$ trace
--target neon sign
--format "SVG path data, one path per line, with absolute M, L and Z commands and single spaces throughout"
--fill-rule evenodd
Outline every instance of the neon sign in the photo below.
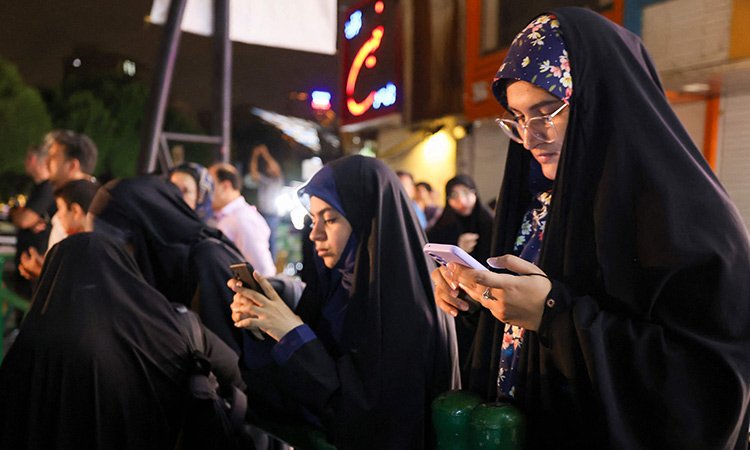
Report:
M 358 122 L 381 115 L 396 112 L 400 109 L 400 62 L 396 56 L 400 56 L 396 11 L 392 6 L 387 7 L 386 2 L 381 0 L 375 1 L 370 0 L 357 8 L 349 11 L 343 29 L 345 40 L 343 40 L 344 74 L 344 94 L 341 118 L 344 124 Z

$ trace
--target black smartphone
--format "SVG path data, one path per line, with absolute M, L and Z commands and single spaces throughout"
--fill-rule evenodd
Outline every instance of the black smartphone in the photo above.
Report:
M 263 293 L 262 288 L 258 284 L 256 280 L 252 276 L 254 269 L 250 263 L 246 262 L 236 263 L 230 265 L 230 270 L 232 271 L 234 278 L 242 282 L 244 288 L 245 287 L 254 290 L 258 292 Z
M 234 278 L 242 282 L 243 286 L 261 293 L 264 293 L 262 289 L 252 275 L 254 269 L 250 263 L 246 262 L 236 263 L 229 266 L 233 274 Z M 258 329 L 250 329 L 251 335 L 257 340 L 264 340 L 264 334 Z

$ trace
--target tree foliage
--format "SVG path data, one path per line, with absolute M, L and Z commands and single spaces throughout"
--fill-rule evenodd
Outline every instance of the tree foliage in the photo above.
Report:
M 43 136 L 50 128 L 50 118 L 45 105 L 38 91 L 24 83 L 17 69 L 12 63 L 0 58 L 0 172 L 24 173 L 24 160 L 27 150 L 30 145 L 38 144 Z

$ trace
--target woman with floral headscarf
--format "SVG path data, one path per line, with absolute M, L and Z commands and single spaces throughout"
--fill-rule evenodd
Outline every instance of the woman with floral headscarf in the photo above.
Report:
M 667 102 L 655 70 L 638 37 L 593 12 L 579 8 L 560 8 L 534 19 L 515 39 L 492 85 L 495 96 L 510 115 L 498 123 L 511 140 L 496 218 L 493 256 L 488 262 L 506 273 L 480 272 L 456 265 L 434 272 L 437 305 L 453 315 L 468 306 L 457 297 L 459 285 L 486 308 L 476 330 L 467 388 L 489 398 L 502 398 L 516 403 L 526 414 L 528 448 L 696 448 L 747 448 L 750 393 L 750 243 L 740 215 Z

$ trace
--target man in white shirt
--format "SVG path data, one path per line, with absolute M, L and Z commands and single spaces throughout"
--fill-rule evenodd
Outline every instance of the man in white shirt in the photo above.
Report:
M 274 262 L 270 252 L 269 243 L 271 231 L 267 223 L 255 207 L 247 203 L 240 191 L 241 179 L 238 170 L 232 165 L 219 163 L 210 167 L 209 171 L 214 180 L 214 186 L 213 206 L 218 229 L 234 242 L 248 262 L 263 276 L 272 276 L 276 274 Z
M 45 136 L 43 145 L 47 153 L 47 165 L 49 172 L 49 180 L 55 190 L 59 189 L 71 181 L 83 179 L 95 180 L 92 175 L 96 166 L 98 150 L 95 144 L 87 135 L 69 130 L 53 130 Z M 35 279 L 39 277 L 45 257 L 34 249 L 30 249 L 20 256 L 19 272 L 28 279 Z M 63 226 L 57 213 L 51 217 L 51 229 L 47 249 L 48 250 L 68 235 Z

